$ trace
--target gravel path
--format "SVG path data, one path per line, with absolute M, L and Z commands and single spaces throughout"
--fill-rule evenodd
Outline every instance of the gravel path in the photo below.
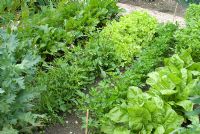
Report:
M 146 9 L 140 7 L 127 4 L 118 3 L 118 6 L 121 8 L 125 9 L 126 12 L 124 13 L 126 14 L 130 13 L 134 11 L 144 11 L 148 13 L 156 18 L 157 18 L 157 20 L 161 23 L 171 22 L 176 23 L 176 22 L 181 26 L 179 27 L 184 27 L 185 25 L 185 23 L 184 18 L 177 16 L 173 17 L 173 15 L 165 13 L 160 12 L 158 11 Z

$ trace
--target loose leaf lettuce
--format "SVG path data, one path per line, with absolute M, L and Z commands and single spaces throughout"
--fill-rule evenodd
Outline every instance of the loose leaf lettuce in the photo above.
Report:
M 153 92 L 148 93 L 148 92 L 145 93 L 140 89 L 136 87 L 132 87 L 128 90 L 127 97 L 127 104 L 122 103 L 121 105 L 114 108 L 107 114 L 106 113 L 107 121 L 103 122 L 102 129 L 103 132 L 109 134 L 114 133 L 118 134 L 119 133 L 129 134 L 130 133 L 139 133 L 144 134 L 148 133 L 148 134 L 152 133 L 157 134 L 167 134 L 171 132 L 182 124 L 183 120 L 183 117 L 179 116 L 171 107 L 171 106 L 163 101 L 158 95 L 153 93 Z M 118 126 L 121 125 L 121 127 Z

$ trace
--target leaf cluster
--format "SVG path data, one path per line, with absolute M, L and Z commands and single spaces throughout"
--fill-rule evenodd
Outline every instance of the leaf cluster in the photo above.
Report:
M 127 89 L 131 86 L 135 86 L 142 85 L 145 81 L 147 77 L 146 74 L 153 70 L 156 67 L 162 65 L 162 62 L 165 57 L 169 57 L 173 52 L 173 50 L 175 42 L 173 35 L 177 28 L 178 27 L 172 24 L 167 24 L 165 25 L 159 25 L 156 29 L 156 31 L 152 40 L 148 46 L 144 48 L 142 52 L 139 54 L 138 59 L 135 60 L 130 68 L 120 75 L 115 75 L 110 78 L 108 77 L 97 85 L 97 87 L 90 89 L 89 94 L 78 94 L 82 97 L 79 100 L 80 105 L 79 108 L 81 111 L 85 111 L 86 109 L 90 109 L 90 122 L 89 124 L 91 128 L 90 130 L 99 132 L 100 124 L 99 122 L 106 112 L 107 113 L 113 107 L 122 102 L 124 98 L 126 98 Z
M 127 98 L 124 102 L 117 106 L 111 109 L 109 113 L 107 113 L 102 121 L 102 126 L 101 128 L 103 132 L 108 134 L 115 133 L 113 134 L 123 133 L 127 134 L 136 133 L 148 133 L 161 134 L 173 132 L 177 127 L 180 127 L 184 120 L 184 113 L 180 112 L 193 111 L 193 103 L 189 99 L 189 97 L 193 91 L 194 87 L 197 86 L 197 82 L 199 81 L 200 67 L 199 63 L 193 62 L 191 57 L 188 52 L 183 52 L 180 56 L 176 54 L 166 60 L 164 67 L 157 68 L 155 71 L 148 74 L 147 84 L 151 85 L 148 92 L 142 92 L 142 90 L 136 87 L 130 87 L 127 93 Z M 198 124 L 199 122 L 198 116 L 189 116 L 188 119 L 194 124 Z
M 60 2 L 56 8 L 52 7 L 50 8 L 44 7 L 41 13 L 28 18 L 23 20 L 18 29 L 18 35 L 21 40 L 31 40 L 32 46 L 37 48 L 40 55 L 47 61 L 51 61 L 61 53 L 59 52 L 64 52 L 72 46 L 76 46 L 79 45 L 84 46 L 85 42 L 88 41 L 88 38 L 91 37 L 98 28 L 101 28 L 106 25 L 106 23 L 112 19 L 117 17 L 118 12 L 120 11 L 116 4 L 116 1 L 112 0 L 105 0 L 107 1 L 99 0 L 89 0 L 83 1 L 75 0 L 65 0 Z M 52 56 L 53 58 L 48 59 Z
M 199 15 L 200 6 L 192 4 L 187 10 L 186 15 L 186 21 L 187 25 L 186 28 L 182 29 L 179 30 L 175 35 L 176 39 L 178 40 L 176 49 L 177 53 L 179 53 L 183 50 L 181 49 L 191 49 L 192 51 L 192 53 L 191 54 L 194 61 L 199 62 L 200 60 L 199 56 L 200 54 L 200 36 L 200 30 L 199 32 L 200 26 L 200 13 Z
M 18 49 L 20 42 L 17 40 L 15 35 L 10 35 L 1 30 L 0 36 L 1 40 L 0 49 L 0 102 L 0 129 L 0 133 L 17 133 L 18 131 L 23 132 L 27 132 L 31 127 L 35 126 L 39 126 L 40 124 L 37 119 L 43 116 L 31 112 L 34 106 L 33 100 L 39 95 L 39 87 L 35 88 L 28 88 L 27 82 L 31 82 L 34 76 L 35 67 L 41 58 L 28 52 L 22 56 L 20 60 L 16 58 L 16 53 Z

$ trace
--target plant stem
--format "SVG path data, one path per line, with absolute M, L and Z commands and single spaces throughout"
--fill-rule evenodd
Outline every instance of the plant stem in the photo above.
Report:
M 89 133 L 88 132 L 88 123 L 89 113 L 89 109 L 87 109 L 86 116 L 86 125 L 85 134 Z

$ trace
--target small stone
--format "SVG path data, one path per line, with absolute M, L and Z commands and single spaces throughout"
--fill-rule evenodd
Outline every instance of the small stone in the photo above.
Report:
M 78 124 L 78 121 L 75 121 L 75 124 Z
M 70 134 L 74 133 L 72 132 L 70 132 Z
M 70 123 L 68 122 L 70 121 L 66 121 L 66 124 Z

